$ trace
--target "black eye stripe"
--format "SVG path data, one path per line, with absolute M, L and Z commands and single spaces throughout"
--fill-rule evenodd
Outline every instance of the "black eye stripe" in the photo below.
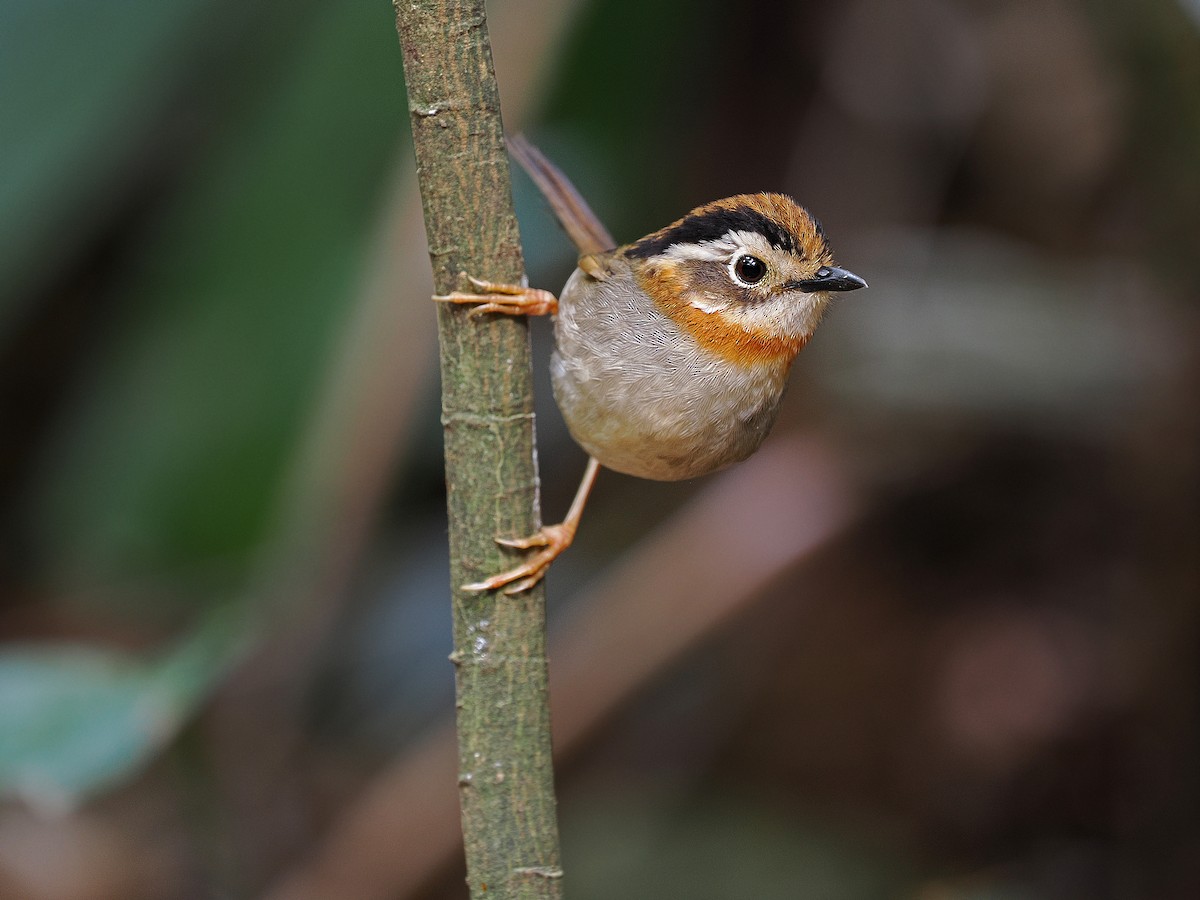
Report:
M 648 258 L 659 255 L 672 245 L 684 243 L 699 243 L 720 239 L 731 231 L 743 231 L 761 234 L 773 247 L 791 253 L 797 253 L 796 241 L 791 233 L 763 213 L 746 206 L 739 206 L 728 209 L 719 207 L 700 214 L 687 216 L 677 224 L 661 232 L 648 236 L 630 247 L 626 252 L 627 258 Z

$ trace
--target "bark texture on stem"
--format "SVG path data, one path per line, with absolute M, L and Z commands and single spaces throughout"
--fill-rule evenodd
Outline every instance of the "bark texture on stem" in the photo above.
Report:
M 496 535 L 521 537 L 540 528 L 528 328 L 524 318 L 504 316 L 469 317 L 467 308 L 438 304 L 446 475 L 447 482 L 458 718 L 460 800 L 469 885 L 474 898 L 558 898 L 562 896 L 548 710 L 544 596 L 542 584 L 515 597 L 465 592 L 457 588 L 511 566 L 514 560 L 494 544 Z M 469 288 L 459 273 L 518 284 L 523 278 L 523 261 L 512 203 L 509 168 L 482 0 L 394 0 L 429 248 L 438 293 Z

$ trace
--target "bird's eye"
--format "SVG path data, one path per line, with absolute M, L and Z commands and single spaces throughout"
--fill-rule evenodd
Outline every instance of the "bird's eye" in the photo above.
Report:
M 766 264 L 758 258 L 747 254 L 738 258 L 733 267 L 734 273 L 738 280 L 748 285 L 758 284 L 765 276 L 767 271 Z

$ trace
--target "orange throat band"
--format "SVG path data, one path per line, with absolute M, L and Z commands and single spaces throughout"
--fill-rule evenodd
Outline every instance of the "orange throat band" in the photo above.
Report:
M 650 266 L 636 275 L 640 287 L 653 300 L 660 311 L 696 340 L 701 347 L 730 362 L 746 368 L 755 368 L 767 365 L 789 365 L 807 342 L 809 335 L 781 336 L 758 329 L 751 330 L 733 321 L 720 310 L 707 312 L 691 303 L 684 276 L 673 266 Z

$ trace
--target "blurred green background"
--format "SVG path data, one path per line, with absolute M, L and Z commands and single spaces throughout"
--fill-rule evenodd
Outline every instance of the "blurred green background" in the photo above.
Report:
M 928 0 L 734 4 L 672 0 L 496 0 L 488 7 L 507 124 L 527 132 L 575 181 L 620 240 L 636 239 L 705 201 L 741 191 L 786 190 L 821 218 L 840 262 L 872 285 L 838 303 L 797 365 L 770 453 L 719 476 L 674 486 L 603 474 L 578 542 L 550 576 L 564 858 L 572 898 L 1191 898 L 1200 895 L 1199 517 L 1200 7 L 1192 0 Z M 207 0 L 0 0 L 0 897 L 36 900 L 231 897 L 466 897 L 453 840 L 454 786 L 426 774 L 454 761 L 444 732 L 453 708 L 433 309 L 408 141 L 401 63 L 389 3 Z M 583 464 L 549 398 L 547 322 L 534 323 L 545 518 L 565 510 Z M 573 267 L 569 245 L 525 178 L 514 184 L 532 283 L 556 290 Z M 773 493 L 795 500 L 790 520 L 756 504 Z M 668 589 L 711 569 L 700 589 Z

